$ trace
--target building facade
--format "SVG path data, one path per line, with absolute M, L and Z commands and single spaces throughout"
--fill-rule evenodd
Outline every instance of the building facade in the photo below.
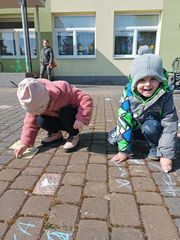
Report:
M 74 1 L 70 0 L 46 0 L 45 8 L 39 9 L 41 39 L 48 39 L 54 52 L 55 60 L 58 67 L 53 70 L 53 80 L 65 79 L 71 83 L 94 84 L 126 84 L 132 61 L 137 55 L 138 50 L 141 45 L 148 45 L 153 53 L 159 54 L 163 61 L 163 67 L 169 71 L 173 70 L 171 64 L 176 57 L 180 57 L 180 13 L 179 15 L 180 4 L 180 0 L 140 0 L 136 1 L 132 0 L 88 0 L 90 1 L 78 0 Z M 20 9 L 0 9 L 0 60 L 3 64 L 5 72 L 13 72 L 17 66 L 18 61 L 23 64 L 24 53 L 23 36 L 21 17 L 21 13 Z M 37 40 L 37 31 L 36 10 L 28 8 L 29 33 L 33 72 L 39 74 L 40 69 L 39 56 L 39 52 Z M 23 66 L 20 71 L 23 71 Z

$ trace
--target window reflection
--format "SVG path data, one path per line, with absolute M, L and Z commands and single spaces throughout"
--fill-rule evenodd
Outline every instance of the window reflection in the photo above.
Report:
M 15 42 L 14 33 L 0 33 L 0 54 L 1 56 L 5 55 L 9 55 L 13 56 L 16 55 L 16 51 Z
M 61 33 L 56 33 L 56 35 L 58 46 L 57 44 L 58 50 L 58 55 L 73 55 L 73 33 L 71 32 L 59 32 Z
M 80 55 L 93 55 L 95 54 L 94 47 L 95 34 L 94 33 L 82 32 L 77 32 L 77 54 Z

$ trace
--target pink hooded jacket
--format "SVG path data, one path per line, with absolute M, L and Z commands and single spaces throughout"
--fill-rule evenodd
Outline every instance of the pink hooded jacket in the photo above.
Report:
M 57 117 L 59 112 L 63 107 L 70 106 L 78 109 L 78 112 L 76 116 L 76 119 L 82 122 L 86 125 L 89 125 L 92 116 L 93 106 L 93 102 L 91 97 L 86 93 L 79 89 L 72 86 L 68 83 L 65 81 L 56 81 L 50 82 L 49 80 L 43 79 L 37 79 L 46 86 L 49 92 L 50 96 L 50 102 L 45 112 L 43 112 L 43 115 L 47 115 Z M 25 115 L 23 130 L 21 136 L 21 145 L 28 145 L 28 147 L 33 147 L 34 145 L 35 140 L 39 130 L 40 129 L 36 122 L 36 120 L 37 116 L 30 115 L 29 113 L 26 113 L 26 117 Z

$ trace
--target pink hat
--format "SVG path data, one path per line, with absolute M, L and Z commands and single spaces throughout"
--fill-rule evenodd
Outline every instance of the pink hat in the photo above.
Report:
M 37 115 L 45 111 L 49 104 L 50 100 L 50 98 L 48 92 L 46 88 L 42 83 L 37 80 L 33 78 L 26 78 L 20 82 L 18 86 L 18 88 L 17 95 L 20 103 L 23 109 L 32 115 Z

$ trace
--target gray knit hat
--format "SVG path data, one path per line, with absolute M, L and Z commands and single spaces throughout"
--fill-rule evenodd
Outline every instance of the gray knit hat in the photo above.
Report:
M 163 71 L 162 62 L 161 58 L 157 55 L 153 54 L 143 54 L 145 55 L 141 55 L 134 59 L 131 66 L 130 73 L 132 81 L 131 89 L 132 87 L 132 89 L 136 87 L 137 82 L 141 79 L 148 76 L 152 76 L 156 78 L 160 83 L 163 82 L 167 81 L 167 80 L 163 75 Z
M 141 46 L 138 51 L 138 55 L 142 55 L 150 53 L 152 53 L 150 49 L 147 45 L 143 45 L 145 46 Z

